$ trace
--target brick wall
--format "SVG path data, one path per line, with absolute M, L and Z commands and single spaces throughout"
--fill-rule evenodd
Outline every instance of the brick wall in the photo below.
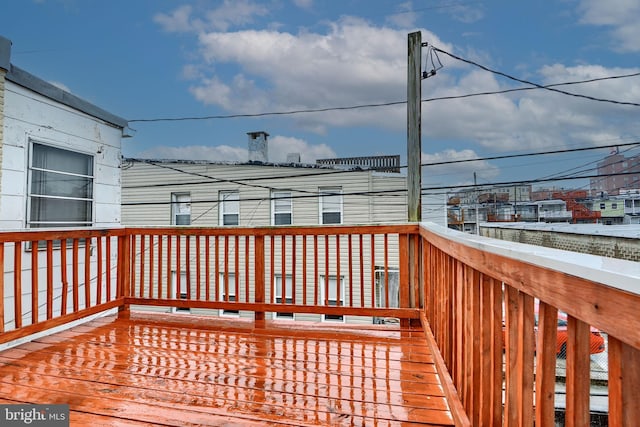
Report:
M 538 230 L 529 230 L 506 228 L 481 227 L 481 235 L 498 239 L 535 245 L 577 252 L 640 262 L 640 239 L 598 235 L 590 235 Z

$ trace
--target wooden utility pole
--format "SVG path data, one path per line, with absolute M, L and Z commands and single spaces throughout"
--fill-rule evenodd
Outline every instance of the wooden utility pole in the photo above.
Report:
M 422 220 L 421 209 L 421 81 L 422 77 L 421 70 L 421 51 L 422 47 L 421 32 L 416 32 L 408 34 L 408 67 L 407 90 L 407 159 L 408 169 L 407 176 L 408 198 L 408 222 L 418 222 Z M 419 280 L 421 263 L 418 261 L 421 259 L 418 241 L 419 236 L 411 235 L 408 240 L 408 287 L 413 290 L 418 289 L 418 292 L 409 292 L 410 307 L 418 308 L 423 306 L 424 296 L 423 284 Z
M 407 157 L 408 171 L 407 175 L 408 197 L 408 222 L 417 222 L 421 220 L 421 99 L 421 52 L 422 44 L 420 31 L 408 34 L 408 67 L 407 90 Z

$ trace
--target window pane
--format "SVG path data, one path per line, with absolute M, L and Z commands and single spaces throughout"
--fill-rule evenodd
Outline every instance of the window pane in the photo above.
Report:
M 236 214 L 224 214 L 223 217 L 223 225 L 239 225 L 239 216 Z
M 191 223 L 190 219 L 190 215 L 176 215 L 175 218 L 175 225 L 190 225 Z
M 56 199 L 36 197 L 31 197 L 31 201 L 30 222 L 54 222 L 63 223 L 67 222 L 76 223 L 91 223 L 92 214 L 91 216 L 92 203 L 89 201 L 62 199 Z
M 45 172 L 34 170 L 32 173 L 31 194 L 38 195 L 46 195 L 62 197 L 85 198 L 92 198 L 92 179 L 88 178 L 62 174 L 51 172 Z
M 37 168 L 53 170 L 70 173 L 89 176 L 93 176 L 93 161 L 92 156 L 84 154 L 35 143 L 33 145 L 33 152 L 32 167 Z
M 323 213 L 322 216 L 322 223 L 325 224 L 340 224 L 341 222 L 341 213 L 339 212 L 331 212 L 329 213 Z
M 277 225 L 291 225 L 292 223 L 292 218 L 290 213 L 276 213 L 274 216 L 274 224 Z

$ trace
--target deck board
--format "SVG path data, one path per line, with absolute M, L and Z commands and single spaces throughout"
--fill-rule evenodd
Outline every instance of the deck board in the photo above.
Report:
M 317 325 L 287 322 L 268 322 L 258 327 L 252 322 L 181 315 L 142 314 L 129 319 L 101 318 L 89 323 L 0 352 L 0 399 L 18 403 L 70 403 L 72 423 L 100 425 L 370 425 L 379 426 L 454 425 L 424 334 L 418 329 L 393 329 L 372 325 L 368 327 Z

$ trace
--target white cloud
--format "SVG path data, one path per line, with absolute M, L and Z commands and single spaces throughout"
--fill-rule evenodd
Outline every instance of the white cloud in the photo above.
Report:
M 408 2 L 397 4 L 397 12 L 387 17 L 386 21 L 398 28 L 413 28 L 417 19 L 418 15 L 416 12 L 413 12 L 413 7 L 412 2 Z
M 268 143 L 269 157 L 269 161 L 277 163 L 286 161 L 287 154 L 292 153 L 301 153 L 301 163 L 314 163 L 317 159 L 337 157 L 335 151 L 326 144 L 322 144 L 312 145 L 301 139 L 283 136 L 275 136 L 270 138 Z
M 212 146 L 198 145 L 189 146 L 159 146 L 137 153 L 135 157 L 143 158 L 160 159 L 199 160 L 216 161 L 243 162 L 248 161 L 248 148 L 225 145 Z M 268 161 L 276 163 L 281 163 L 285 162 L 289 153 L 300 153 L 302 163 L 315 163 L 316 159 L 337 157 L 335 151 L 325 144 L 311 144 L 298 138 L 276 135 L 268 139 Z
M 473 183 L 473 174 L 476 173 L 477 177 L 480 182 L 490 181 L 494 179 L 499 175 L 500 171 L 497 167 L 484 160 L 477 160 L 468 162 L 445 164 L 446 165 L 424 166 L 422 172 L 422 184 L 435 186 L 444 185 L 464 185 Z M 422 164 L 436 163 L 449 161 L 475 159 L 479 157 L 474 151 L 468 149 L 457 151 L 453 149 L 448 149 L 432 154 L 422 152 L 421 161 Z
M 154 16 L 154 21 L 160 25 L 166 32 L 189 32 L 218 31 L 225 31 L 234 26 L 243 26 L 252 23 L 256 17 L 264 16 L 268 14 L 269 10 L 266 6 L 247 0 L 224 0 L 217 8 L 204 12 L 198 10 L 194 10 L 192 6 L 186 5 L 177 8 L 169 14 L 159 13 Z M 204 15 L 204 19 L 199 17 Z
M 636 0 L 619 0 L 613 1 L 591 0 L 581 0 L 579 11 L 581 14 L 580 22 L 584 24 L 612 27 L 611 35 L 616 43 L 615 50 L 623 52 L 640 52 L 640 26 L 637 25 L 640 20 L 640 3 Z
M 136 157 L 154 159 L 168 159 L 191 160 L 223 161 L 240 162 L 244 162 L 248 160 L 248 152 L 246 148 L 242 148 L 225 145 L 215 146 L 192 145 L 188 146 L 159 146 L 137 153 Z
M 297 7 L 305 9 L 310 9 L 313 5 L 313 0 L 293 0 L 293 2 Z
M 361 19 L 347 17 L 330 24 L 326 33 L 302 32 L 298 34 L 268 30 L 248 30 L 229 33 L 211 32 L 200 35 L 202 58 L 210 64 L 235 64 L 241 69 L 232 77 L 225 77 L 221 74 L 204 78 L 191 88 L 192 93 L 204 103 L 223 107 L 229 111 L 252 113 L 262 111 L 286 111 L 394 101 L 406 99 L 406 32 L 384 27 L 376 27 Z M 394 128 L 402 127 L 406 119 L 385 109 L 367 109 L 295 117 L 308 128 L 336 125 L 368 124 L 374 121 L 379 125 Z M 423 31 L 423 37 L 441 46 L 448 47 L 434 35 Z

